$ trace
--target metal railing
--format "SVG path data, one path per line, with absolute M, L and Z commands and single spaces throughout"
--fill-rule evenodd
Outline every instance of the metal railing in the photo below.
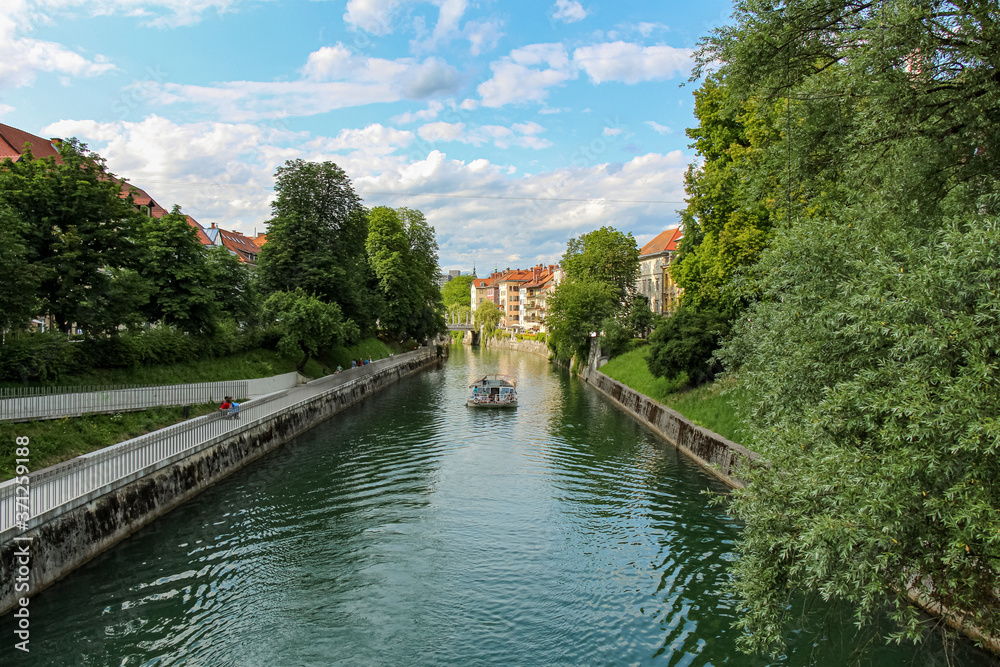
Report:
M 56 387 L 0 388 L 0 421 L 27 421 L 51 419 L 95 413 L 112 413 L 139 410 L 160 406 L 187 405 L 222 401 L 223 397 L 245 398 L 268 394 L 281 389 L 294 387 L 298 378 L 295 372 L 267 378 L 245 380 L 167 385 L 96 385 L 73 387 Z
M 393 360 L 386 360 L 319 379 L 305 385 L 244 402 L 237 418 L 217 413 L 189 420 L 73 459 L 27 475 L 27 522 L 16 521 L 18 512 L 25 510 L 25 505 L 18 506 L 18 478 L 0 483 L 0 544 L 31 528 L 128 483 L 161 469 L 216 443 L 222 438 L 251 427 L 286 410 L 294 409 L 327 393 L 349 387 L 371 377 L 391 372 L 401 362 L 432 354 L 427 348 L 395 356 Z

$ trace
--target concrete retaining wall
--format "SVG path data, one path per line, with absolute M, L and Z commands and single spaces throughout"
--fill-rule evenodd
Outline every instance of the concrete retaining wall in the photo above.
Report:
M 22 541 L 6 542 L 0 549 L 0 614 L 10 611 L 21 597 L 29 597 L 126 537 L 199 493 L 216 482 L 342 410 L 387 386 L 436 362 L 434 347 L 417 358 L 388 362 L 391 366 L 351 386 L 333 389 L 300 406 L 294 406 L 249 423 L 239 431 L 225 434 L 209 446 L 165 468 L 120 487 L 25 533 Z M 18 551 L 29 544 L 29 589 L 25 592 L 17 591 Z
M 518 340 L 505 337 L 503 338 L 495 338 L 488 341 L 486 345 L 488 347 L 498 349 L 505 349 L 528 352 L 548 358 L 551 355 L 546 343 L 533 340 Z
M 730 486 L 742 488 L 744 484 L 738 475 L 738 468 L 744 460 L 754 461 L 758 455 L 750 450 L 692 422 L 677 412 L 595 370 L 591 370 L 586 376 L 586 381 L 607 396 L 633 417 L 653 430 Z

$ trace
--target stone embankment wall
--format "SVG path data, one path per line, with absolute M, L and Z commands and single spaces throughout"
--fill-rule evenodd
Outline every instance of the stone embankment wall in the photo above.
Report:
M 627 412 L 731 486 L 741 488 L 745 485 L 738 475 L 739 466 L 746 460 L 754 461 L 758 454 L 707 429 L 696 425 L 679 413 L 595 370 L 590 370 L 586 375 L 586 381 L 607 396 Z
M 518 340 L 505 337 L 491 339 L 486 344 L 487 347 L 528 352 L 548 358 L 550 354 L 546 343 L 533 340 Z
M 7 542 L 0 549 L 0 561 L 4 575 L 0 580 L 0 614 L 10 611 L 20 598 L 32 595 L 129 535 L 193 497 L 206 488 L 349 406 L 362 400 L 383 388 L 436 362 L 435 349 L 431 347 L 418 357 L 387 362 L 390 366 L 356 384 L 334 389 L 303 405 L 294 406 L 247 424 L 245 429 L 225 434 L 214 444 L 155 473 L 130 482 L 25 533 L 22 541 Z M 30 586 L 27 592 L 16 592 L 15 583 L 17 570 L 17 551 L 30 538 Z

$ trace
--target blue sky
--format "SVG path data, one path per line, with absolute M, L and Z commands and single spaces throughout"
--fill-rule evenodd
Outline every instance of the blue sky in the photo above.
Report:
M 458 0 L 3 0 L 0 10 L 0 122 L 46 137 L 78 137 L 106 158 L 111 170 L 143 188 L 168 209 L 175 204 L 200 221 L 249 233 L 263 231 L 270 214 L 274 169 L 288 159 L 333 160 L 347 172 L 367 205 L 408 206 L 422 210 L 437 231 L 442 268 L 479 271 L 558 261 L 569 238 L 607 224 L 633 233 L 640 244 L 679 222 L 675 211 L 683 206 L 683 171 L 694 158 L 683 130 L 692 125 L 691 53 L 701 36 L 729 19 L 731 1 L 669 2 L 558 0 L 502 2 Z

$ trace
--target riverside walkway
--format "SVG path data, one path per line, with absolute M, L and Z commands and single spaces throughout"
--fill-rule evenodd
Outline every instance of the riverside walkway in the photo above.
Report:
M 124 385 L 97 387 L 54 388 L 0 389 L 0 421 L 28 421 L 54 419 L 97 413 L 112 413 L 147 409 L 152 407 L 196 404 L 221 401 L 225 395 L 243 399 L 259 397 L 296 386 L 301 378 L 296 371 L 271 377 L 245 380 L 154 386 L 130 386 Z
M 310 401 L 323 394 L 393 370 L 397 365 L 434 355 L 433 348 L 423 348 L 315 380 L 304 385 L 282 390 L 244 402 L 236 419 L 217 413 L 189 420 L 80 456 L 68 461 L 0 483 L 0 545 L 33 528 L 117 488 L 172 464 L 240 431 L 245 430 L 288 408 Z M 30 469 L 30 454 L 25 459 L 25 467 Z

